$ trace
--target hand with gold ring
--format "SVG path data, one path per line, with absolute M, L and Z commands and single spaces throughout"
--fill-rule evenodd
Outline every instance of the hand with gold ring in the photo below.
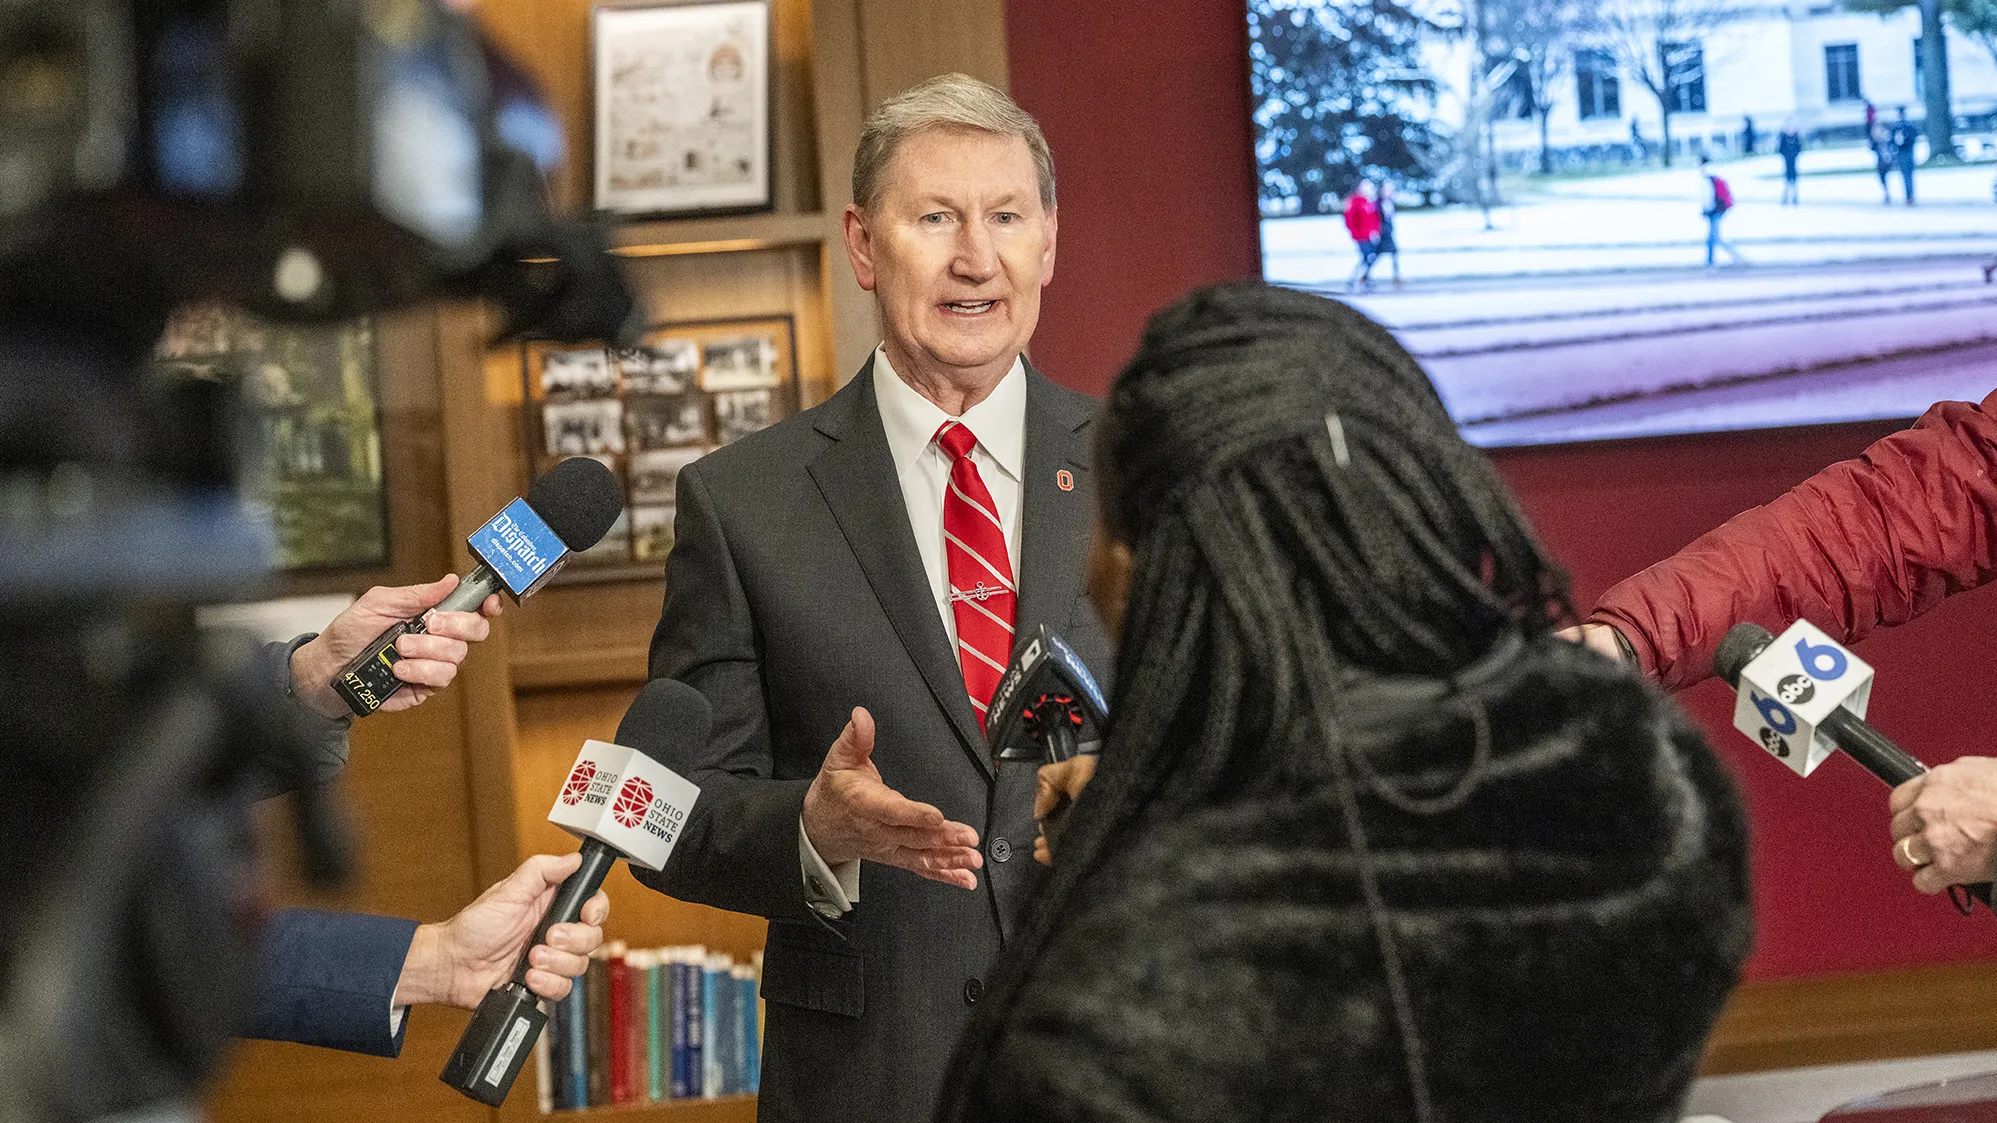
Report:
M 1993 860 L 1997 860 L 1997 758 L 1964 757 L 1942 765 L 1895 788 L 1890 800 L 1894 863 L 1912 874 L 1915 889 L 1934 895 L 1956 884 L 1973 884 L 1992 880 Z
M 1913 872 L 1932 864 L 1932 859 L 1918 857 L 1915 848 L 1917 835 L 1908 835 L 1900 838 L 1895 848 L 1895 861 L 1901 868 Z

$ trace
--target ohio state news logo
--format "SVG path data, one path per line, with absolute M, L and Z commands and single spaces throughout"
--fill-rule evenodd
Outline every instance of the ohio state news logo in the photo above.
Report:
M 659 799 L 653 786 L 641 777 L 630 777 L 619 791 L 610 811 L 613 819 L 627 829 L 641 829 L 658 839 L 669 842 L 675 838 L 685 816 L 684 809 L 672 805 L 669 801 Z
M 655 797 L 654 791 L 650 784 L 641 778 L 633 776 L 624 784 L 611 808 L 611 813 L 615 821 L 627 828 L 635 828 L 643 820 Z
M 578 763 L 567 779 L 560 795 L 560 802 L 565 805 L 574 806 L 582 802 L 588 792 L 597 770 L 594 762 L 585 760 Z

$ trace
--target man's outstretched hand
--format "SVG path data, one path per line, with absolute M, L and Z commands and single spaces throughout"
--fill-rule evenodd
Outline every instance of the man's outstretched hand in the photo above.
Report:
M 352 711 L 331 686 L 337 670 L 393 624 L 421 616 L 456 588 L 459 579 L 453 574 L 436 581 L 421 585 L 371 588 L 332 620 L 322 633 L 293 652 L 291 665 L 294 695 L 328 718 L 351 716 Z M 404 635 L 395 642 L 400 659 L 394 666 L 394 675 L 409 685 L 389 697 L 378 712 L 390 713 L 415 707 L 452 682 L 471 645 L 488 638 L 489 618 L 500 615 L 502 602 L 497 593 L 488 596 L 478 612 L 436 612 L 427 617 L 426 633 Z
M 978 832 L 968 825 L 947 820 L 937 807 L 912 801 L 887 786 L 871 759 L 875 730 L 870 713 L 858 707 L 832 747 L 805 797 L 802 818 L 807 839 L 829 866 L 864 859 L 909 870 L 927 878 L 966 889 L 976 889 L 975 871 L 982 866 Z

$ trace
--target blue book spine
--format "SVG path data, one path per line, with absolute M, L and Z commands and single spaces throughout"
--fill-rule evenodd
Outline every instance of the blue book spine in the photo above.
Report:
M 737 992 L 732 971 L 721 971 L 714 978 L 719 994 L 716 1002 L 718 1034 L 724 1045 L 719 1057 L 721 1095 L 738 1095 L 741 1090 L 740 1052 L 740 1035 L 737 1005 Z
M 673 1015 L 672 1070 L 673 1097 L 686 1098 L 695 1094 L 692 1078 L 695 1041 L 691 1015 L 695 993 L 684 952 L 676 948 L 672 966 L 673 976 L 672 1011 Z
M 557 1004 L 555 1012 L 556 1037 L 550 1051 L 556 1072 L 554 1101 L 558 1107 L 566 1109 L 586 1108 L 588 1104 L 588 1078 L 587 1021 L 585 1003 L 585 989 L 578 978 L 566 997 Z
M 757 980 L 752 972 L 744 972 L 737 980 L 737 987 L 741 1034 L 742 1093 L 753 1094 L 759 1090 L 760 1062 L 760 1049 L 757 1007 Z
M 725 969 L 718 967 L 716 959 L 710 958 L 701 965 L 702 981 L 702 1066 L 701 1095 L 706 1098 L 715 1098 L 722 1095 L 723 1057 L 725 1052 L 720 1022 L 722 991 L 722 981 L 726 975 Z

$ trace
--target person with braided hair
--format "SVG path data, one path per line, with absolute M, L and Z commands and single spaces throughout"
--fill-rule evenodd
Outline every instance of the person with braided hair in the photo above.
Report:
M 1552 633 L 1573 618 L 1565 580 L 1487 461 L 1459 437 L 1427 376 L 1386 330 L 1346 305 L 1257 283 L 1202 289 L 1154 317 L 1098 422 L 1098 521 L 1089 589 L 1118 648 L 1106 745 L 1066 816 L 1045 891 L 1002 955 L 953 1061 L 939 1118 L 947 1123 L 1294 1120 L 1652 1123 L 1675 1119 L 1715 1017 L 1738 976 L 1751 936 L 1743 808 L 1716 757 L 1678 708 L 1622 668 Z

